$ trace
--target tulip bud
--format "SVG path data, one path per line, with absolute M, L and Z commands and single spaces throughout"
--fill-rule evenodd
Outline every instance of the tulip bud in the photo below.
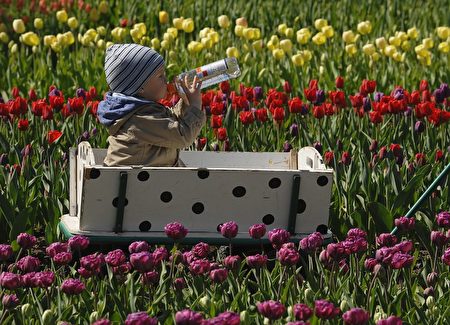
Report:
M 42 19 L 40 18 L 35 18 L 34 21 L 34 27 L 37 29 L 42 29 L 44 24 Z
M 32 308 L 30 304 L 28 303 L 21 305 L 21 312 L 24 318 L 28 318 L 31 314 L 32 309 L 30 308 Z
M 426 281 L 429 286 L 434 286 L 437 282 L 439 278 L 439 276 L 437 272 L 432 272 L 427 275 Z
M 13 29 L 16 33 L 21 34 L 25 32 L 25 25 L 22 19 L 15 19 L 13 22 Z
M 201 305 L 206 308 L 208 308 L 208 307 L 210 303 L 210 298 L 207 296 L 202 297 L 199 301 L 200 305 Z
M 244 311 L 240 312 L 240 321 L 245 324 L 247 324 L 249 321 L 249 315 L 247 310 L 242 310 Z
M 78 27 L 78 20 L 74 17 L 70 17 L 67 22 L 68 26 L 72 29 L 74 29 Z
M 68 16 L 66 11 L 65 10 L 61 10 L 56 12 L 56 17 L 59 22 L 64 23 L 68 20 Z
M 426 287 L 428 288 L 424 289 L 423 293 L 425 298 L 427 298 L 431 296 L 435 297 L 434 296 L 435 292 L 433 287 L 432 286 L 430 287 Z
M 435 300 L 433 296 L 428 296 L 426 300 L 426 305 L 430 310 L 435 304 Z
M 350 307 L 347 301 L 347 299 L 346 301 L 345 299 L 341 301 L 340 306 L 341 311 L 343 312 L 347 311 Z
M 218 23 L 221 28 L 227 29 L 230 25 L 230 21 L 227 15 L 222 15 L 218 17 Z
M 308 288 L 304 290 L 305 299 L 306 301 L 311 303 L 312 301 L 313 303 L 314 297 L 314 293 L 312 289 Z
M 89 317 L 89 320 L 91 324 L 95 322 L 99 317 L 99 315 L 97 311 L 95 311 L 91 313 Z
M 160 24 L 164 24 L 168 23 L 169 19 L 169 14 L 165 11 L 160 11 L 158 17 L 159 15 L 159 20 Z
M 44 325 L 49 325 L 54 323 L 53 317 L 54 319 L 54 314 L 52 310 L 48 309 L 47 310 L 46 309 L 42 315 L 42 321 Z

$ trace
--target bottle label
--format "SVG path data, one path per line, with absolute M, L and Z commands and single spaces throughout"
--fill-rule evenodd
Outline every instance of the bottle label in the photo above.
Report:
M 228 68 L 225 60 L 222 60 L 196 68 L 197 76 L 199 79 L 215 74 L 225 72 Z

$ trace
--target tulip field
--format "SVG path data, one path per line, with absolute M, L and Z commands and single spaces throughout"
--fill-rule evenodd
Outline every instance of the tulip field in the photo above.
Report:
M 198 1 L 0 0 L 0 324 L 379 324 L 450 324 L 450 180 L 446 176 L 410 218 L 404 216 L 450 161 L 450 32 L 447 1 L 362 1 L 256 1 Z M 237 57 L 242 76 L 202 91 L 202 105 L 208 121 L 188 150 L 280 152 L 313 145 L 322 155 L 324 163 L 334 170 L 328 225 L 334 240 L 326 243 L 320 231 L 294 241 L 288 231 L 257 223 L 246 230 L 231 217 L 218 231 L 230 242 L 226 247 L 200 242 L 190 247 L 182 241 L 191 234 L 176 218 L 167 221 L 165 232 L 172 245 L 153 245 L 141 240 L 122 246 L 96 246 L 84 235 L 64 239 L 58 227 L 59 218 L 69 211 L 69 149 L 87 140 L 93 148 L 107 148 L 108 130 L 97 120 L 97 107 L 108 89 L 104 71 L 105 49 L 116 43 L 136 43 L 153 48 L 164 57 L 168 80 L 182 72 L 227 57 Z M 255 243 L 250 249 L 238 247 L 234 241 L 247 233 Z M 180 99 L 172 94 L 160 102 L 170 108 Z

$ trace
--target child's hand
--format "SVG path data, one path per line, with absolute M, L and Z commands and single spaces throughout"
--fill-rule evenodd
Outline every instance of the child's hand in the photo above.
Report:
M 188 105 L 193 105 L 199 107 L 201 107 L 201 81 L 199 81 L 196 75 L 193 80 L 192 85 L 188 85 L 188 79 L 187 74 L 184 79 L 185 80 L 176 80 L 177 84 L 181 87 L 184 93 L 180 92 L 179 95 L 186 103 Z

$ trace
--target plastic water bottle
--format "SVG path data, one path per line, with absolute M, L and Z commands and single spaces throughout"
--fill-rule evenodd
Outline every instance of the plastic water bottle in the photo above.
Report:
M 179 80 L 184 80 L 185 76 L 188 75 L 188 85 L 192 84 L 195 76 L 202 82 L 201 89 L 220 83 L 220 82 L 239 77 L 241 73 L 237 59 L 234 57 L 229 57 L 231 58 L 226 58 L 182 73 L 175 78 Z M 182 92 L 182 89 L 177 89 L 181 92 Z M 177 84 L 177 88 L 181 88 Z

